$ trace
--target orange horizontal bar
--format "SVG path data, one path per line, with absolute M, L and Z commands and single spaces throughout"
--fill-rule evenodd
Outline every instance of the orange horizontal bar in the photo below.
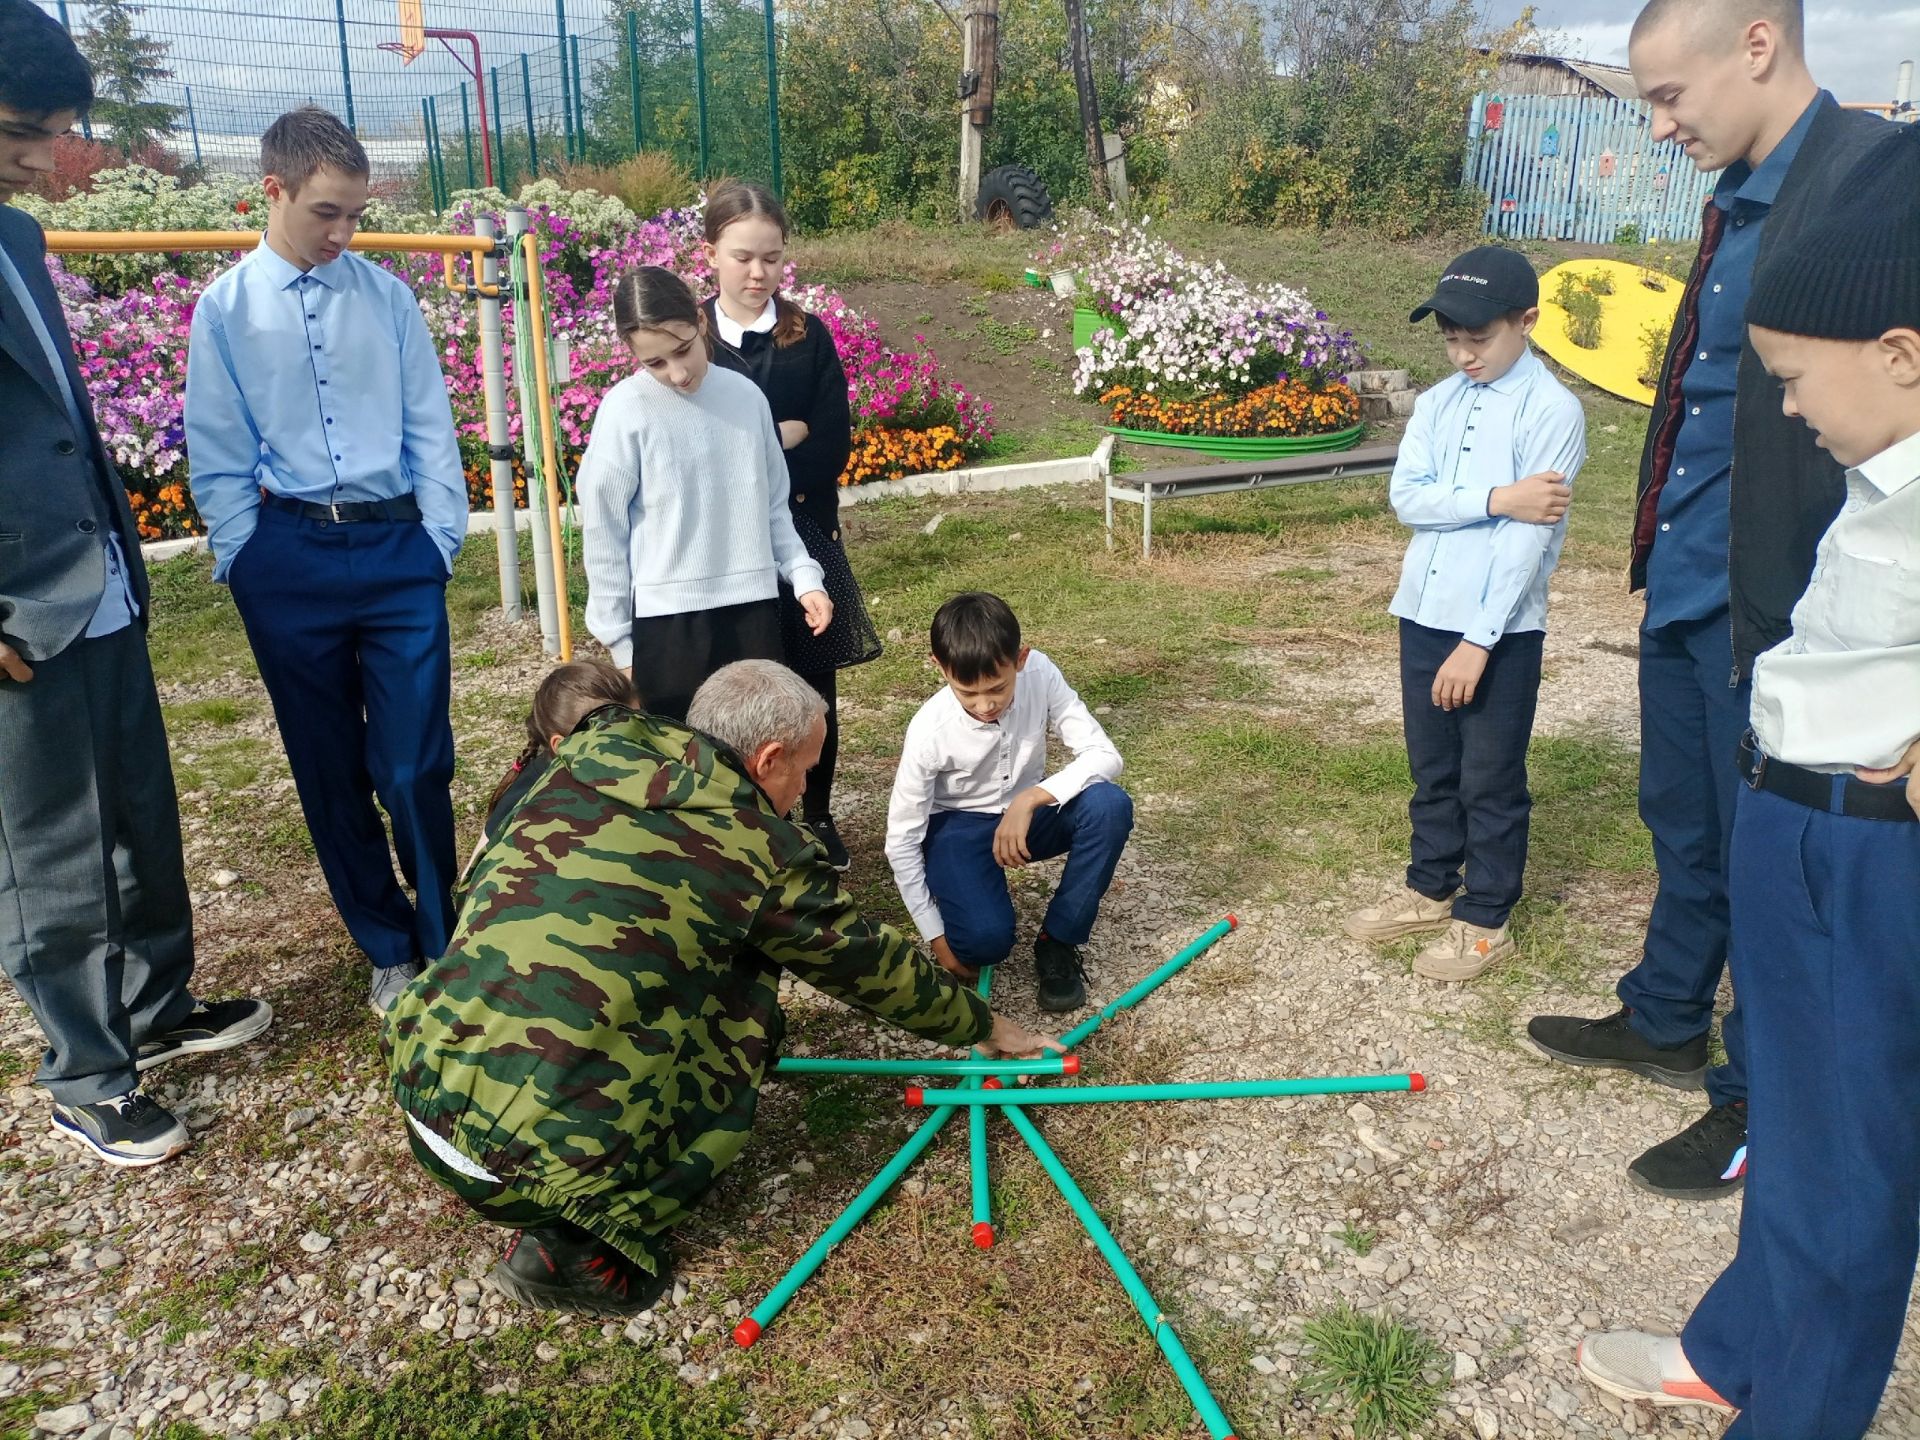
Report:
M 261 232 L 243 231 L 117 232 L 51 231 L 46 234 L 46 248 L 53 253 L 168 253 L 195 251 L 229 251 L 251 249 L 259 243 Z M 355 236 L 349 247 L 356 251 L 397 251 L 445 255 L 486 253 L 495 243 L 477 236 L 364 233 Z

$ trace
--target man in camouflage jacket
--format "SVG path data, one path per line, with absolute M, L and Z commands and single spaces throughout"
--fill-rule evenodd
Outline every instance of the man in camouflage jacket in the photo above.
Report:
M 898 931 L 863 920 L 809 831 L 786 819 L 824 738 L 824 709 L 811 686 L 772 661 L 744 661 L 720 671 L 695 698 L 687 726 L 613 706 L 596 712 L 556 750 L 554 762 L 477 865 L 449 951 L 404 992 L 388 1019 L 394 1093 L 409 1122 L 415 1155 L 433 1176 L 486 1217 L 517 1232 L 493 1279 L 508 1295 L 534 1305 L 600 1314 L 630 1313 L 650 1306 L 671 1278 L 662 1239 L 742 1150 L 784 1027 L 777 989 L 780 969 L 927 1040 L 1007 1055 L 1036 1055 L 1047 1042 L 1007 1020 L 918 954 Z

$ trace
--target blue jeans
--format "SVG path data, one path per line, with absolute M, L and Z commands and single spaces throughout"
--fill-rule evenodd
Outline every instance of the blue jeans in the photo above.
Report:
M 1412 834 L 1407 886 L 1432 900 L 1454 898 L 1452 917 L 1486 929 L 1503 926 L 1522 893 L 1531 809 L 1526 763 L 1540 680 L 1543 634 L 1537 631 L 1509 634 L 1494 645 L 1472 702 L 1449 713 L 1433 703 L 1431 690 L 1435 675 L 1462 640 L 1460 634 L 1437 631 L 1402 618 L 1400 656 L 1404 728 L 1415 793 L 1408 807 Z
M 960 963 L 976 968 L 1000 962 L 1011 952 L 1015 939 L 1015 915 L 1005 873 L 993 858 L 992 842 L 1001 814 L 941 810 L 932 816 L 924 846 L 928 884 L 943 918 L 947 943 Z M 1133 803 L 1125 790 L 1109 782 L 1095 782 L 1063 806 L 1046 806 L 1034 813 L 1028 832 L 1028 850 L 1034 861 L 1068 855 L 1061 881 L 1048 907 L 1042 928 L 1049 937 L 1072 946 L 1084 945 L 1133 825 Z
M 450 642 L 445 600 L 447 570 L 438 547 L 418 522 L 326 524 L 263 506 L 256 529 L 235 558 L 227 577 L 273 707 L 320 867 L 348 932 L 378 968 L 439 957 L 444 951 L 455 921 L 451 889 L 457 874 L 450 786 L 455 758 L 450 721 Z M 393 855 L 416 895 L 411 902 L 393 877 Z M 374 801 L 376 794 L 393 827 L 393 854 Z
M 1739 788 L 1731 848 L 1732 966 L 1750 1033 L 1751 1151 L 1737 1254 L 1697 1307 L 1682 1336 L 1686 1354 L 1702 1378 L 1742 1411 L 1726 1440 L 1859 1440 L 1874 1417 L 1901 1338 L 1920 1239 L 1920 1109 L 1909 1096 L 1920 1062 L 1920 931 L 1913 925 L 1913 899 L 1920 894 L 1920 825 L 1819 812 L 1744 785 Z
M 1729 685 L 1733 663 L 1728 617 L 1724 611 L 1710 618 L 1641 631 L 1639 681 L 1642 738 L 1639 807 L 1653 843 L 1659 880 L 1640 963 L 1619 982 L 1617 992 L 1635 1031 L 1655 1047 L 1676 1048 L 1709 1031 L 1727 952 L 1729 927 L 1726 879 L 1738 778 L 1737 751 L 1749 721 L 1750 685 Z M 1747 1099 L 1747 1051 L 1742 1010 L 1736 1002 L 1721 1027 L 1729 1062 L 1708 1072 L 1705 1088 L 1716 1106 Z

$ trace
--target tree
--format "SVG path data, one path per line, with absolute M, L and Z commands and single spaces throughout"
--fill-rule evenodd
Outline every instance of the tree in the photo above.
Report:
M 179 107 L 147 98 L 155 83 L 172 78 L 174 72 L 164 63 L 168 54 L 167 42 L 135 30 L 135 20 L 145 9 L 126 0 L 97 0 L 92 19 L 77 41 L 95 74 L 96 96 L 90 117 L 108 129 L 115 148 L 128 157 L 155 144 L 173 130 L 180 112 Z

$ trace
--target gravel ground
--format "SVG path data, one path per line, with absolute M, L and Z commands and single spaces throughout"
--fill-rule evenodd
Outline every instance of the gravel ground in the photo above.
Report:
M 1183 1079 L 1422 1070 L 1428 1093 L 1239 1103 L 1109 1113 L 1140 1136 L 1122 1158 L 1109 1219 L 1156 1285 L 1251 1336 L 1255 1413 L 1238 1416 L 1243 1436 L 1347 1434 L 1305 1408 L 1296 1392 L 1304 1317 L 1342 1300 L 1402 1316 L 1451 1353 L 1453 1384 L 1425 1440 L 1718 1434 L 1699 1414 L 1628 1408 L 1581 1383 L 1571 1361 L 1577 1335 L 1594 1326 L 1675 1327 L 1733 1250 L 1738 1202 L 1667 1202 L 1630 1187 L 1623 1165 L 1696 1115 L 1699 1101 L 1626 1077 L 1553 1068 L 1515 1037 L 1525 1015 L 1547 1008 L 1596 1013 L 1633 950 L 1643 910 L 1609 904 L 1582 918 L 1596 940 L 1584 984 L 1569 990 L 1439 988 L 1338 935 L 1338 917 L 1392 877 L 1352 874 L 1341 891 L 1239 908 L 1242 929 L 1114 1029 L 1115 1054 L 1172 1056 Z M 48 1133 L 46 1099 L 26 1083 L 36 1042 L 30 1019 L 9 994 L 0 1004 L 0 1047 L 20 1061 L 0 1098 L 0 1382 L 0 1400 L 43 1390 L 50 1399 L 19 1434 L 126 1440 L 184 1419 L 215 1435 L 239 1435 L 303 1409 L 321 1385 L 317 1355 L 373 1378 L 393 1370 L 392 1336 L 413 1327 L 456 1344 L 522 1318 L 479 1282 L 495 1255 L 483 1226 L 431 1227 L 454 1211 L 406 1161 L 352 979 L 356 965 L 307 858 L 277 865 L 243 852 L 208 819 L 209 796 L 183 798 L 208 989 L 245 987 L 273 998 L 282 1018 L 263 1046 L 155 1071 L 150 1088 L 201 1137 L 183 1160 L 148 1172 L 107 1174 Z M 1563 639 L 1552 653 L 1541 728 L 1632 736 L 1632 689 L 1611 639 L 1625 632 L 1609 578 L 1575 574 L 1562 584 Z M 1090 955 L 1095 998 L 1115 994 L 1208 922 L 1173 866 L 1135 852 L 1127 860 Z M 457 671 L 456 728 L 476 776 L 497 774 L 539 663 L 522 658 L 491 669 Z M 728 1330 L 741 1308 L 697 1275 L 654 1314 L 624 1330 L 697 1380 L 715 1374 L 693 1342 Z M 969 1434 L 959 1418 L 903 1426 L 852 1401 L 785 1433 L 843 1436 Z M 1874 1435 L 1886 1440 L 1920 1434 L 1920 1384 L 1907 1347 Z M 1362 652 L 1330 664 L 1349 696 L 1382 693 L 1381 655 Z M 282 771 L 256 784 L 262 811 L 292 809 Z M 285 1347 L 301 1362 L 257 1380 L 242 1365 Z M 1028 986 L 1017 976 L 1001 987 L 1016 1011 Z M 257 694 L 234 681 L 194 692 Z M 1372 1234 L 1364 1255 L 1340 1236 Z M 257 718 L 238 731 L 271 736 Z

